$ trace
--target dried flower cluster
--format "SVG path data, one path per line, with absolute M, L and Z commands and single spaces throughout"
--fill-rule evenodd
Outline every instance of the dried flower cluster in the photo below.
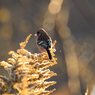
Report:
M 57 58 L 54 58 L 55 55 L 56 54 L 52 53 L 56 51 L 54 46 L 55 46 L 56 41 L 55 40 L 53 44 L 51 45 L 53 45 L 53 49 L 51 49 L 51 53 L 53 57 L 52 60 L 49 60 L 47 53 L 37 53 L 33 54 L 27 50 L 25 49 L 24 49 L 26 45 L 27 44 L 30 37 L 31 37 L 31 33 L 26 39 L 25 42 L 21 42 L 20 45 L 20 49 L 17 50 L 17 53 L 13 51 L 11 51 L 8 53 L 12 55 L 12 58 L 8 58 L 8 61 L 6 62 L 4 61 L 0 62 L 0 66 L 4 66 L 4 67 L 8 72 L 9 76 L 8 78 L 4 76 L 0 76 L 0 94 L 13 95 L 47 95 L 53 92 L 56 89 L 54 89 L 50 91 L 46 90 L 47 87 L 56 83 L 55 81 L 51 81 L 49 82 L 45 80 L 48 79 L 53 76 L 54 76 L 58 75 L 52 71 L 51 71 L 48 69 L 46 69 L 50 66 L 52 66 L 58 63 L 56 62 Z

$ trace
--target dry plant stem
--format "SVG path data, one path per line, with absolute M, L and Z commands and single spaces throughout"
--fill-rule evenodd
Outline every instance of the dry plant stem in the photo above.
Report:
M 0 62 L 0 66 L 3 66 L 8 72 L 9 76 L 8 78 L 4 76 L 0 76 L 0 88 L 1 94 L 12 95 L 41 95 L 45 94 L 43 95 L 48 95 L 54 91 L 56 90 L 54 89 L 49 91 L 45 89 L 48 88 L 50 86 L 55 84 L 57 82 L 53 81 L 51 81 L 49 82 L 45 80 L 48 79 L 52 77 L 52 76 L 56 76 L 57 74 L 52 71 L 49 70 L 48 67 L 57 64 L 56 60 L 58 59 L 53 56 L 55 56 L 54 52 L 56 51 L 55 46 L 56 41 L 54 41 L 53 45 L 52 43 L 53 48 L 51 49 L 51 53 L 53 57 L 52 60 L 49 60 L 47 53 L 37 53 L 33 54 L 27 50 L 25 49 L 24 49 L 26 45 L 27 44 L 30 37 L 31 37 L 31 33 L 26 39 L 25 41 L 20 43 L 20 49 L 17 50 L 17 53 L 13 51 L 11 51 L 10 50 L 9 55 L 12 55 L 12 58 L 8 58 L 7 62 L 4 61 Z

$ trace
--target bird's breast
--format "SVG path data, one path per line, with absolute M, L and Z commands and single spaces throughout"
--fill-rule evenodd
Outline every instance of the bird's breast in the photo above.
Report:
M 37 45 L 40 51 L 42 52 L 46 52 L 46 49 L 44 47 Z

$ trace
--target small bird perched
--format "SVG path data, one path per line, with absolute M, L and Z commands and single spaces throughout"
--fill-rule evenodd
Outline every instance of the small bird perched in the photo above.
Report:
M 51 48 L 52 41 L 50 37 L 47 33 L 43 28 L 40 28 L 37 32 L 36 36 L 37 34 L 37 45 L 40 51 L 43 52 L 47 52 L 50 60 L 52 59 L 52 57 L 49 49 Z

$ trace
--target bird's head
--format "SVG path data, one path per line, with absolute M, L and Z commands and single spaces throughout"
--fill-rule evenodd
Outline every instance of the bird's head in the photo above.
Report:
M 37 37 L 39 37 L 46 34 L 46 31 L 42 28 L 40 28 L 37 32 Z

